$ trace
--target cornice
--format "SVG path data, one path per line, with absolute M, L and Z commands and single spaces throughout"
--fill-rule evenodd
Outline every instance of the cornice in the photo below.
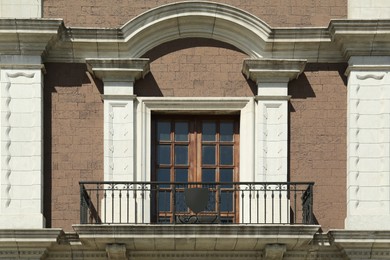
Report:
M 288 250 L 295 250 L 308 245 L 315 234 L 319 230 L 319 226 L 299 225 L 196 225 L 112 225 L 108 226 L 98 225 L 73 225 L 74 230 L 78 233 L 81 243 L 91 245 L 103 249 L 107 243 L 114 243 L 125 244 L 127 249 L 132 250 L 172 250 L 179 247 L 183 240 L 186 239 L 187 247 L 199 250 L 206 250 L 206 248 L 217 248 L 215 247 L 228 248 L 232 251 L 251 250 L 263 250 L 267 244 L 285 244 Z M 246 244 L 238 243 L 241 239 L 246 240 Z
M 86 59 L 87 66 L 88 70 L 92 73 L 97 77 L 103 80 L 116 80 L 114 81 L 129 80 L 134 81 L 138 79 L 143 78 L 150 70 L 149 63 L 149 59 L 142 58 L 138 59 L 102 59 Z
M 50 247 L 58 242 L 60 238 L 64 233 L 61 229 L 0 229 L 0 258 L 11 259 L 17 258 L 34 259 L 43 259 L 47 253 Z
M 386 56 L 390 55 L 390 20 L 332 20 L 329 25 L 328 29 L 330 33 L 332 41 L 336 43 L 342 53 L 344 58 L 347 60 L 352 56 Z
M 59 40 L 60 31 L 64 28 L 62 19 L 0 19 L 0 53 L 3 55 L 25 55 L 44 56 L 53 44 Z
M 388 259 L 390 256 L 390 230 L 377 231 L 369 230 L 330 230 L 328 233 L 329 240 L 331 245 L 335 246 L 345 253 L 350 259 L 357 259 L 355 258 L 364 259 Z
M 287 82 L 298 77 L 303 71 L 306 64 L 306 60 L 275 59 L 246 59 L 243 63 L 242 71 L 245 76 L 253 81 L 257 83 L 262 82 Z
M 197 37 L 213 39 L 231 44 L 247 54 L 251 59 L 303 59 L 309 62 L 347 62 L 351 56 L 390 56 L 390 20 L 331 20 L 328 27 L 298 28 L 273 28 L 257 17 L 237 8 L 224 4 L 199 1 L 187 1 L 164 5 L 150 10 L 138 16 L 119 28 L 95 28 L 65 27 L 61 19 L 0 19 L 0 52 L 4 55 L 41 55 L 44 62 L 83 62 L 87 59 L 103 59 L 141 58 L 147 51 L 163 43 L 178 39 Z

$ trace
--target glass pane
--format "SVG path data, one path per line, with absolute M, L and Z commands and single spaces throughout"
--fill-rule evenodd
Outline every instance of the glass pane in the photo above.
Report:
M 176 145 L 175 148 L 175 164 L 178 165 L 188 165 L 188 146 L 180 146 Z
M 157 148 L 157 163 L 160 164 L 170 164 L 170 145 L 158 145 Z
M 233 146 L 220 146 L 220 164 L 223 165 L 233 165 Z
M 220 141 L 233 141 L 234 126 L 233 122 L 221 122 L 220 125 Z
M 175 141 L 188 141 L 188 132 L 189 134 L 188 126 L 188 122 L 176 122 L 175 125 Z
M 163 224 L 170 224 L 171 220 L 170 222 L 170 217 L 159 217 L 158 222 L 158 223 Z
M 158 194 L 158 208 L 159 212 L 164 211 L 170 211 L 170 192 L 168 191 L 159 191 Z
M 175 172 L 175 182 L 186 183 L 188 182 L 188 169 L 176 169 Z
M 221 211 L 229 211 L 229 212 L 233 211 L 233 193 L 229 191 L 230 192 L 221 192 Z
M 216 150 L 214 145 L 203 145 L 202 148 L 202 164 L 205 165 L 215 165 L 216 160 L 216 156 L 215 151 Z
M 209 193 L 209 200 L 206 208 L 205 211 L 214 212 L 216 211 L 216 193 L 217 192 L 213 191 Z
M 158 169 L 157 172 L 157 182 L 168 182 L 172 181 L 170 179 L 170 169 Z M 169 187 L 169 184 L 165 185 L 159 185 L 159 187 Z
M 229 183 L 233 182 L 233 169 L 220 169 L 220 182 L 223 183 Z M 232 185 L 225 185 L 227 184 L 220 186 L 223 188 L 232 188 Z
M 186 204 L 185 199 L 184 192 L 176 192 L 175 195 L 176 196 L 175 201 L 175 207 L 176 212 L 187 212 L 188 210 L 188 208 Z
M 216 123 L 212 121 L 203 121 L 202 126 L 202 141 L 215 141 L 216 139 Z
M 202 182 L 205 183 L 211 183 L 209 182 L 214 183 L 215 181 L 215 169 L 202 169 Z
M 159 121 L 157 124 L 157 140 L 160 141 L 170 141 L 170 126 L 171 128 L 170 122 Z

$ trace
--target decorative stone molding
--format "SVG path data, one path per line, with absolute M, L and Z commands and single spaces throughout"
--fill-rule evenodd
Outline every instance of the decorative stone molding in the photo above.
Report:
M 253 99 L 248 97 L 238 98 L 216 98 L 212 97 L 196 98 L 168 97 L 138 97 L 136 102 L 137 122 L 136 136 L 137 142 L 137 146 L 136 151 L 137 155 L 137 181 L 150 181 L 151 150 L 151 120 L 152 112 L 160 112 L 176 114 L 178 113 L 185 114 L 224 114 L 240 114 L 240 181 L 253 181 L 254 177 L 254 130 L 255 119 L 254 118 L 254 111 L 255 107 Z
M 134 81 L 138 79 L 142 78 L 150 71 L 149 64 L 149 59 L 86 59 L 87 67 L 89 71 L 97 77 L 105 81 L 114 81 L 118 82 L 123 81 Z
M 329 240 L 332 245 L 334 245 L 340 249 L 340 251 L 344 252 L 349 259 L 386 259 L 390 257 L 390 252 L 389 248 L 390 242 L 390 231 L 372 231 L 350 230 L 330 230 L 328 233 Z
M 258 18 L 244 11 L 225 4 L 207 2 L 187 1 L 164 5 L 148 11 L 130 21 L 120 28 L 66 28 L 60 19 L 0 19 L 0 54 L 11 54 L 43 55 L 44 61 L 53 62 L 83 62 L 88 58 L 129 58 L 140 57 L 153 48 L 163 43 L 182 38 L 197 37 L 212 39 L 232 44 L 252 58 L 306 59 L 310 62 L 346 62 L 352 55 L 388 55 L 390 47 L 388 28 L 390 20 L 332 20 L 327 28 L 272 28 Z
M 0 229 L 0 258 L 9 259 L 44 259 L 47 255 L 49 249 L 52 245 L 56 244 L 59 238 L 64 232 L 60 229 Z
M 52 47 L 52 45 L 60 40 L 61 31 L 64 27 L 62 19 L 0 19 L 0 53 L 3 55 L 28 55 L 37 56 L 46 55 L 48 50 Z
M 7 228 L 43 228 L 45 222 L 42 211 L 43 195 L 42 165 L 43 155 L 42 141 L 43 125 L 42 118 L 43 104 L 42 87 L 43 87 L 40 57 L 32 56 L 2 56 L 0 62 L 1 66 L 0 77 L 2 115 L 1 120 L 1 160 L 2 158 L 0 189 L 0 227 Z
M 288 82 L 293 79 L 296 79 L 303 71 L 306 64 L 306 60 L 300 60 L 278 59 L 247 59 L 244 60 L 242 72 L 247 78 L 257 83 L 266 82 L 268 83 L 273 82 Z
M 329 26 L 329 31 L 331 36 L 331 40 L 338 45 L 342 54 L 346 60 L 353 56 L 374 56 L 389 55 L 390 43 L 388 29 L 390 25 L 390 20 L 381 20 L 367 19 L 365 20 L 332 20 Z
M 134 118 L 134 106 L 135 96 L 133 95 L 134 83 L 137 79 L 145 76 L 149 71 L 149 59 L 86 59 L 88 71 L 102 80 L 104 84 L 104 95 L 102 96 L 104 100 L 104 181 L 130 181 L 134 180 L 135 164 L 135 146 L 136 140 L 134 136 L 135 121 Z M 114 209 L 119 210 L 118 205 L 107 203 L 102 211 Z M 121 214 L 114 215 L 119 218 L 126 216 L 126 212 L 122 211 Z M 125 203 L 125 197 L 123 200 L 117 203 Z M 111 221 L 117 221 L 112 218 Z
M 90 245 L 92 249 L 101 249 L 105 250 L 106 244 L 118 243 L 125 244 L 126 248 L 131 252 L 138 251 L 151 251 L 155 250 L 166 251 L 179 251 L 183 250 L 192 251 L 208 251 L 212 250 L 223 251 L 255 251 L 263 250 L 269 244 L 286 244 L 287 250 L 297 250 L 305 248 L 312 240 L 314 235 L 318 230 L 320 226 L 302 225 L 229 225 L 200 225 L 111 225 L 107 226 L 103 225 L 73 225 L 74 230 L 79 234 L 80 241 L 86 245 Z
M 106 246 L 106 250 L 108 257 L 109 260 L 123 260 L 130 259 L 127 257 L 126 250 L 126 246 L 123 244 L 109 244 Z
M 303 71 L 306 64 L 306 60 L 258 59 L 246 59 L 243 63 L 242 73 L 249 79 L 257 83 L 258 88 L 258 92 L 255 98 L 257 102 L 256 111 L 256 161 L 256 172 L 255 181 L 268 181 L 275 182 L 282 181 L 287 181 L 287 156 L 288 134 L 288 101 L 290 97 L 288 95 L 288 82 L 293 79 L 296 79 Z
M 282 244 L 267 244 L 264 249 L 264 251 L 263 255 L 265 260 L 282 260 L 283 258 L 283 256 L 286 251 L 286 245 Z
M 390 170 L 390 147 L 389 143 L 390 129 L 390 88 L 390 79 L 388 71 L 390 62 L 390 56 L 374 57 L 355 56 L 350 59 L 348 70 L 348 123 L 347 156 L 348 169 L 347 176 L 347 208 L 346 229 L 390 229 L 390 200 L 388 196 L 390 189 L 388 185 L 390 181 L 388 174 Z

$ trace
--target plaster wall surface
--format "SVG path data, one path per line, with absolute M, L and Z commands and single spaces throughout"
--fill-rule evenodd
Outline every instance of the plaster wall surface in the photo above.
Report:
M 108 1 L 102 0 L 45 0 L 43 3 L 43 17 L 48 18 L 63 18 L 67 26 L 117 27 L 119 27 L 140 14 L 153 8 L 166 4 L 177 2 L 176 0 L 159 0 L 155 1 L 125 0 Z M 327 26 L 330 19 L 347 18 L 347 0 L 320 1 L 318 0 L 302 0 L 298 1 L 284 0 L 261 0 L 257 1 L 247 0 L 215 0 L 214 2 L 222 3 L 234 6 L 242 9 L 260 18 L 270 25 L 279 27 L 312 26 Z

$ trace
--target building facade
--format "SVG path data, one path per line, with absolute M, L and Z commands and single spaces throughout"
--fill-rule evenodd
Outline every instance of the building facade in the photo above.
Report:
M 1 104 L 0 259 L 207 259 L 211 258 L 278 259 L 390 259 L 390 3 L 383 1 L 348 0 L 336 1 L 309 0 L 305 1 L 145 1 L 123 0 L 112 1 L 6 0 L 0 2 L 0 84 Z

